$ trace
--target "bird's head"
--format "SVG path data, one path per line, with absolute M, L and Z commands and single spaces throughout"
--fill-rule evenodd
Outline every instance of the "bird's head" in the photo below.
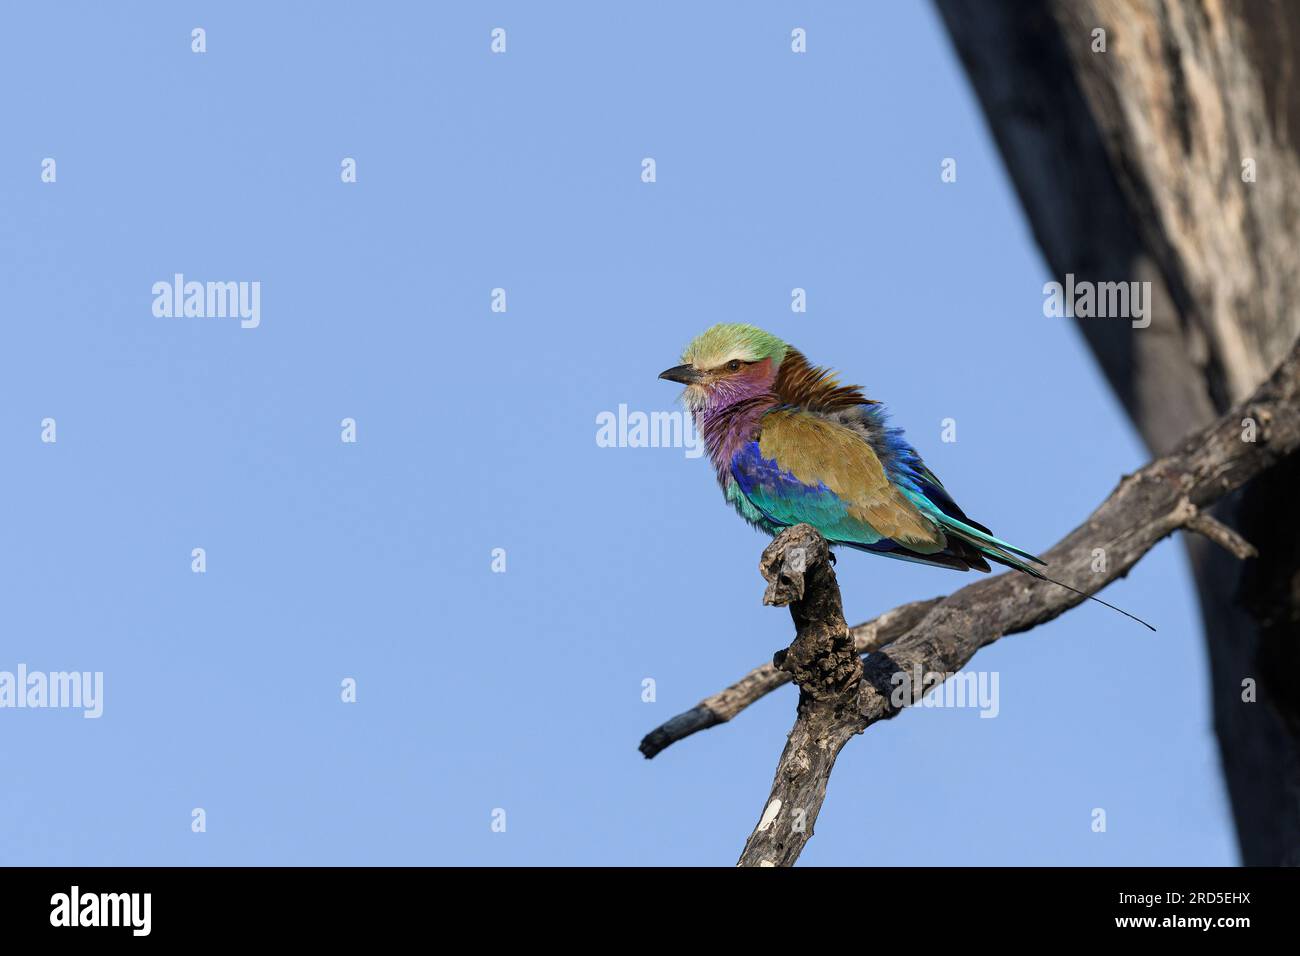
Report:
M 726 407 L 769 390 L 776 377 L 777 370 L 787 351 L 787 346 L 781 339 L 754 326 L 745 324 L 718 324 L 697 336 L 683 351 L 682 364 L 661 372 L 659 378 L 687 385 L 682 398 L 692 410 Z

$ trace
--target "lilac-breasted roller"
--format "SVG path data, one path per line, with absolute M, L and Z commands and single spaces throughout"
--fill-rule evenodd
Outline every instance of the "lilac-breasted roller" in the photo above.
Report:
M 994 536 L 989 529 L 968 517 L 898 428 L 888 426 L 884 406 L 864 395 L 858 386 L 842 386 L 828 369 L 812 366 L 800 352 L 773 335 L 749 324 L 717 324 L 697 337 L 685 348 L 681 364 L 662 372 L 659 377 L 686 385 L 683 397 L 704 440 L 725 498 L 747 522 L 773 535 L 799 522 L 813 525 L 830 543 L 894 558 L 959 570 L 990 571 L 990 561 L 1060 585 L 1037 568 L 1046 564 L 1035 555 Z

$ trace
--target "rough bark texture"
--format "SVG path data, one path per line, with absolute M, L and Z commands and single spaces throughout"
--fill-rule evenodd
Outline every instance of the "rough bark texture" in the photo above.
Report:
M 844 622 L 829 549 L 812 528 L 802 525 L 782 532 L 764 552 L 760 568 L 768 583 L 765 604 L 789 604 L 797 628 L 794 644 L 774 657 L 773 669 L 789 675 L 800 687 L 798 715 L 778 768 L 764 812 L 742 855 L 740 865 L 790 865 L 811 836 L 836 757 L 847 741 L 876 721 L 893 717 L 941 680 L 961 669 L 981 647 L 1055 618 L 1084 599 L 1084 595 L 1015 572 L 981 580 L 945 598 L 897 609 L 880 618 L 912 621 L 860 663 L 860 648 Z M 1180 527 L 1202 530 L 1231 551 L 1245 553 L 1252 546 L 1208 516 L 1204 510 L 1300 450 L 1300 342 L 1253 396 L 1207 427 L 1192 434 L 1180 448 L 1127 477 L 1090 517 L 1044 555 L 1064 584 L 1091 593 L 1122 576 L 1159 541 Z M 922 675 L 922 680 L 900 685 L 898 675 Z M 646 739 L 671 736 L 662 727 Z M 1098 548 L 1106 559 L 1097 563 Z
M 1151 326 L 1142 330 L 1112 319 L 1079 319 L 1079 327 L 1150 450 L 1161 454 L 1250 392 L 1300 333 L 1300 78 L 1300 4 L 1268 0 L 1049 0 L 1032 4 L 1010 0 L 936 0 L 978 97 L 1054 279 L 1151 282 Z M 1244 863 L 1300 864 L 1300 537 L 1295 534 L 1292 499 L 1300 480 L 1300 458 L 1293 457 L 1221 505 L 1215 514 L 1258 548 L 1260 558 L 1242 563 L 1203 540 L 1188 543 L 1209 647 L 1215 726 Z M 1242 703 L 1241 682 L 1257 678 L 1263 707 Z M 1096 29 L 1105 30 L 1106 52 L 1093 51 Z M 1246 161 L 1253 163 L 1254 182 L 1244 181 Z
M 740 856 L 740 866 L 785 866 L 793 863 L 812 834 L 836 757 L 851 737 L 861 731 L 853 708 L 864 669 L 843 615 L 841 599 L 827 542 L 810 525 L 799 525 L 782 532 L 764 551 L 759 568 L 768 583 L 764 604 L 789 607 L 797 635 L 788 649 L 776 652 L 772 666 L 794 679 L 800 689 L 796 720 L 780 760 L 766 808 Z
M 791 681 L 792 673 L 777 668 L 773 662 L 754 669 L 743 678 L 722 691 L 707 697 L 690 710 L 676 716 L 644 737 L 638 748 L 648 760 L 672 744 L 694 733 L 730 720 L 755 701 Z M 856 653 L 862 655 L 886 645 L 912 628 L 940 598 L 934 598 L 903 605 L 850 629 Z

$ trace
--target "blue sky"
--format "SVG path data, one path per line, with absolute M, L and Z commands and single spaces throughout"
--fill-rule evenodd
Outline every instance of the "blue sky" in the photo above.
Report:
M 655 379 L 694 334 L 718 320 L 766 327 L 880 397 L 968 512 L 1021 547 L 1047 549 L 1147 457 L 1068 320 L 1043 317 L 1044 267 L 936 14 L 924 4 L 417 4 L 79 4 L 8 6 L 0 33 L 0 76 L 7 88 L 0 166 L 0 440 L 5 448 L 0 670 L 103 671 L 103 716 L 93 721 L 70 709 L 0 709 L 0 864 L 732 864 L 759 815 L 795 706 L 791 687 L 647 763 L 635 749 L 643 733 L 759 664 L 791 638 L 788 614 L 761 605 L 760 537 L 725 508 L 706 462 L 673 448 L 600 448 L 595 419 L 604 410 L 673 410 L 675 387 Z M 1158 624 L 1156 636 L 1095 604 L 980 652 L 971 667 L 999 673 L 1000 713 L 919 708 L 870 729 L 842 754 L 804 864 L 1234 864 L 1237 858 L 1210 725 L 1202 638 L 1180 543 L 1169 541 L 1105 596 Z M 847 553 L 837 569 L 851 621 L 968 583 L 954 573 Z M 262 322 L 154 316 L 152 285 L 178 272 L 193 280 L 260 282 Z M 792 28 L 807 29 L 808 53 L 790 52 Z M 958 160 L 957 183 L 939 182 L 944 157 Z M 357 160 L 357 183 L 340 182 L 343 157 Z M 492 28 L 506 29 L 506 53 L 489 52 Z M 192 28 L 206 29 L 207 53 L 191 53 Z M 507 312 L 490 311 L 491 289 L 506 289 Z M 807 289 L 807 312 L 790 311 L 794 287 Z M 340 441 L 342 419 L 357 421 L 357 442 Z M 41 182 L 42 159 L 56 159 L 57 182 Z M 641 182 L 642 158 L 656 159 L 656 182 Z M 191 572 L 193 548 L 206 549 L 207 572 Z M 57 443 L 40 440 L 44 418 L 56 419 Z M 492 549 L 506 549 L 506 573 L 492 573 Z M 343 679 L 356 680 L 357 702 L 340 701 Z M 1092 810 L 1106 809 L 1107 832 L 1092 832 Z M 957 442 L 941 441 L 943 419 L 956 420 Z

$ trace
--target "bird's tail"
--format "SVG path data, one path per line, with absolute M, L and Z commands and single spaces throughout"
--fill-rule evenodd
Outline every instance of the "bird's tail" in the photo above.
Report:
M 986 530 L 945 514 L 936 516 L 943 525 L 946 532 L 977 548 L 984 557 L 997 563 L 1014 569 L 1038 579 L 1047 581 L 1109 608 L 1141 624 L 1154 632 L 1157 628 L 1133 614 L 1088 593 L 1050 577 L 1034 566 L 1046 566 L 1046 562 L 1031 553 L 1015 547 L 995 537 Z
M 1155 632 L 1156 628 L 1148 622 L 1125 610 L 1095 596 L 1050 577 L 1034 568 L 1006 562 L 1000 562 L 1038 579 L 1047 581 L 1102 605 L 1123 615 Z M 990 555 L 991 560 L 999 560 Z

